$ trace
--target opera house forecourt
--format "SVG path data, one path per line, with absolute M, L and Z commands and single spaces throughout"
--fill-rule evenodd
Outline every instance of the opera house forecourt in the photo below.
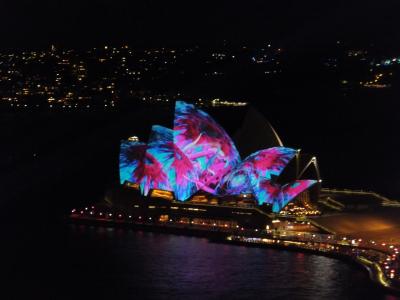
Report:
M 378 211 L 390 219 L 387 208 L 393 213 L 400 204 L 372 192 L 326 189 L 322 189 L 320 175 L 316 158 L 297 149 L 285 147 L 275 130 L 259 112 L 249 108 L 242 125 L 233 138 L 206 112 L 184 101 L 176 101 L 174 120 L 169 128 L 153 124 L 147 143 L 143 142 L 134 137 L 121 141 L 119 160 L 119 185 L 109 190 L 101 202 L 78 209 L 73 209 L 70 215 L 72 221 L 104 224 L 114 226 L 127 226 L 140 229 L 165 231 L 208 236 L 226 243 L 262 246 L 309 251 L 335 257 L 343 257 L 359 263 L 369 271 L 371 279 L 383 287 L 396 291 L 400 285 L 398 254 L 400 250 L 400 241 L 390 237 L 383 241 L 371 231 L 370 224 L 378 224 L 377 215 L 371 216 L 370 211 Z M 355 231 L 347 231 L 354 218 L 355 211 L 358 219 Z M 391 237 L 398 236 L 391 231 L 386 230 Z M 397 228 L 395 224 L 388 229 Z

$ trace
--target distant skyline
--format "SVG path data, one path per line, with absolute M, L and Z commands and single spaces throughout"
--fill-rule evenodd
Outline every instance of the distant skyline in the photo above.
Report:
M 74 0 L 68 1 L 57 0 L 41 1 L 16 0 L 1 3 L 0 33 L 2 37 L 1 48 L 28 47 L 44 47 L 52 43 L 69 46 L 84 46 L 108 43 L 126 43 L 141 46 L 177 45 L 191 43 L 214 43 L 225 39 L 232 42 L 249 42 L 270 41 L 301 47 L 308 47 L 329 42 L 336 39 L 350 40 L 355 43 L 382 43 L 383 46 L 400 48 L 400 38 L 398 31 L 400 20 L 397 16 L 400 6 L 397 0 L 373 1 L 332 1 L 328 2 L 314 1 L 301 2 L 297 1 L 275 2 L 257 0 L 249 2 L 229 1 L 126 1 L 119 0 L 81 1 Z

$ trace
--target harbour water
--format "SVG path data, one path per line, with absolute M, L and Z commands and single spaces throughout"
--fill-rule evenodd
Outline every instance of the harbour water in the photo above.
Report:
M 223 298 L 238 299 L 250 298 L 263 299 L 382 299 L 391 300 L 397 298 L 382 291 L 374 286 L 369 280 L 367 272 L 358 266 L 331 258 L 310 254 L 281 250 L 230 245 L 214 243 L 205 238 L 140 231 L 128 229 L 90 226 L 60 222 L 54 226 L 31 226 L 30 231 L 15 238 L 14 253 L 8 261 L 11 267 L 7 277 L 19 287 L 13 287 L 13 295 L 18 299 L 27 296 L 44 299 L 185 299 L 189 297 L 197 299 L 219 299 Z

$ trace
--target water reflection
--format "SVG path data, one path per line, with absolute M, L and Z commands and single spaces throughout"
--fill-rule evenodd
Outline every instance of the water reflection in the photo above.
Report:
M 96 281 L 97 290 L 91 292 L 103 296 L 118 288 L 118 295 L 129 297 L 140 295 L 151 298 L 183 298 L 196 296 L 203 296 L 207 298 L 239 298 L 276 299 L 384 299 L 391 300 L 397 298 L 382 293 L 370 283 L 367 274 L 361 269 L 338 260 L 320 256 L 287 251 L 210 243 L 208 239 L 121 229 L 86 228 L 86 232 L 76 228 L 71 228 L 69 242 L 72 246 L 68 255 L 79 263 L 76 273 L 84 272 L 86 279 L 79 276 L 74 280 Z M 88 253 L 92 253 L 95 259 L 87 258 Z

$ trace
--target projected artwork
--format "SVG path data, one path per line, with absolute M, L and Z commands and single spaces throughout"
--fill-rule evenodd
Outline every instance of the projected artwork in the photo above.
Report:
M 193 163 L 178 147 L 174 146 L 175 154 L 174 158 L 173 167 L 175 171 L 175 184 L 174 189 L 176 200 L 184 201 L 190 198 L 193 194 L 199 190 L 198 180 L 199 176 L 197 170 L 194 166 Z
M 223 180 L 223 182 L 219 191 L 219 194 L 224 195 L 236 195 L 253 193 L 253 190 L 248 172 L 248 170 L 241 165 L 240 166 L 227 175 Z
M 276 213 L 280 211 L 292 200 L 305 190 L 309 188 L 317 182 L 316 180 L 297 180 L 291 183 L 286 184 L 282 186 L 278 184 L 272 182 L 268 180 L 260 181 L 260 182 L 256 189 L 255 188 L 254 193 L 259 203 L 260 204 L 267 203 L 272 205 L 272 211 Z
M 242 164 L 244 168 L 248 169 L 252 181 L 265 179 L 267 180 L 271 180 L 273 176 L 279 176 L 286 166 L 290 161 L 296 154 L 296 150 L 290 148 L 280 147 L 275 147 L 267 149 L 258 151 L 246 158 Z
M 174 159 L 173 130 L 158 125 L 154 125 L 151 132 L 144 157 L 144 171 L 143 175 L 140 179 L 140 188 L 143 194 L 147 195 L 151 189 L 156 189 L 172 191 L 175 184 L 175 172 L 172 166 Z
M 304 191 L 309 188 L 317 182 L 316 180 L 297 180 L 289 184 L 287 184 L 282 187 L 281 196 L 278 201 L 274 201 L 273 203 L 273 207 L 272 208 L 273 212 L 278 212 L 284 207 L 292 200 L 298 195 Z
M 144 171 L 143 159 L 146 149 L 146 144 L 140 142 L 124 141 L 121 141 L 120 150 L 119 163 L 120 183 L 122 184 L 126 181 L 134 183 L 138 183 L 140 180 Z
M 173 130 L 154 124 L 147 144 L 136 142 L 125 141 L 121 142 L 120 163 L 120 183 L 127 181 L 134 183 L 138 183 L 142 194 L 146 196 L 153 189 L 173 192 L 176 200 L 186 201 L 195 193 L 200 190 L 218 196 L 249 194 L 253 194 L 259 204 L 267 203 L 272 205 L 274 212 L 278 212 L 300 193 L 314 184 L 315 180 L 300 180 L 281 186 L 276 183 L 276 179 L 297 153 L 294 149 L 282 147 L 275 147 L 258 151 L 250 155 L 242 161 L 234 144 L 223 128 L 218 125 L 208 114 L 182 101 L 176 101 Z
M 198 182 L 195 183 L 202 189 L 211 193 L 215 193 L 224 175 L 230 172 L 240 161 L 240 156 L 234 144 L 223 128 L 216 123 L 207 113 L 194 107 L 194 105 L 188 104 L 182 101 L 177 101 L 175 109 L 174 130 L 174 143 L 193 163 L 195 170 L 198 175 Z
M 273 176 L 278 177 L 286 166 L 295 155 L 297 151 L 291 148 L 279 147 L 275 147 L 259 151 L 258 151 L 250 155 L 240 164 L 237 167 L 232 173 L 225 177 L 223 181 L 224 183 L 225 193 L 230 194 L 237 194 L 250 192 L 251 190 L 256 189 L 261 180 L 271 180 Z

